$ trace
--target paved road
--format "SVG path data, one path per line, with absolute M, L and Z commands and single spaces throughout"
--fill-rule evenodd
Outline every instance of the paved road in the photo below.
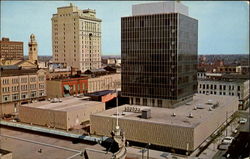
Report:
M 238 132 L 239 130 L 238 134 L 237 134 L 231 135 L 237 137 L 235 138 L 235 142 L 233 142 L 231 146 L 234 148 L 229 148 L 230 152 L 229 152 L 226 150 L 218 150 L 218 152 L 214 155 L 213 159 L 226 159 L 225 154 L 232 153 L 234 153 L 236 156 L 237 151 L 243 151 L 241 152 L 244 153 L 246 152 L 244 151 L 248 151 L 250 143 L 250 135 L 246 136 L 248 135 L 242 134 L 244 133 L 239 134 L 241 132 L 247 132 L 245 133 L 249 134 L 249 129 L 250 124 L 249 119 L 249 111 L 240 111 L 239 113 L 240 117 L 245 118 L 247 119 L 247 123 L 243 124 L 240 124 L 237 128 Z M 236 121 L 237 123 L 239 119 L 237 119 Z M 236 151 L 232 151 L 234 150 L 232 149 L 238 150 Z M 247 141 L 247 138 L 248 138 L 249 141 Z M 240 146 L 243 145 L 245 146 Z M 243 138 L 245 139 L 242 139 Z

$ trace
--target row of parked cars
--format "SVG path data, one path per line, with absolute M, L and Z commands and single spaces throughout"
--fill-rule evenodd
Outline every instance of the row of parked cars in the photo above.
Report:
M 229 136 L 225 136 L 227 137 L 224 137 L 222 141 L 221 142 L 221 143 L 218 147 L 219 150 L 227 150 L 232 142 L 233 142 L 234 138 L 235 137 Z M 240 124 L 245 124 L 247 121 L 247 119 L 245 118 L 240 118 L 238 122 Z M 236 129 L 232 131 L 234 132 L 232 133 L 237 134 L 238 132 L 238 130 Z

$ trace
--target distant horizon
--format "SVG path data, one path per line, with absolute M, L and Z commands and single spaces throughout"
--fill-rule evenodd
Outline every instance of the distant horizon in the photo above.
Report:
M 56 12 L 58 7 L 67 6 L 72 2 L 75 5 L 81 10 L 88 8 L 95 9 L 97 18 L 102 19 L 102 55 L 121 55 L 121 25 L 120 23 L 121 17 L 131 16 L 132 12 L 132 5 L 142 3 L 148 3 L 151 1 L 45 1 L 1 1 L 1 37 L 7 37 L 12 41 L 20 41 L 24 42 L 24 55 L 28 55 L 28 43 L 30 34 L 33 32 L 36 36 L 38 44 L 38 54 L 44 56 L 52 56 L 51 18 Z M 249 4 L 244 1 L 182 1 L 182 3 L 189 8 L 189 16 L 198 20 L 199 31 L 198 34 L 198 52 L 203 52 L 198 55 L 208 55 L 212 52 L 216 54 L 249 54 Z
M 248 55 L 246 54 L 198 54 L 198 56 L 201 55 L 212 55 L 210 56 L 214 55 L 218 56 L 223 55 L 239 55 L 237 56 L 244 55 Z M 121 56 L 121 55 L 107 54 L 108 55 L 104 54 L 106 55 L 100 55 L 103 56 Z M 38 55 L 39 57 L 46 56 L 51 56 L 52 58 L 52 55 Z M 27 57 L 29 55 L 23 55 Z

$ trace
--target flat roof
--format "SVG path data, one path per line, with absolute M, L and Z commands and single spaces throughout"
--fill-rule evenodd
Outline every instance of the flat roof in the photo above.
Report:
M 31 103 L 19 106 L 22 107 L 30 107 L 40 109 L 44 109 L 58 111 L 68 112 L 77 110 L 89 107 L 94 106 L 98 104 L 101 104 L 101 102 L 92 101 L 84 100 L 85 99 L 84 97 L 82 98 L 75 97 L 69 96 L 71 97 L 60 98 L 62 102 L 58 102 L 54 103 L 50 101 L 43 101 L 35 103 Z
M 39 69 L 2 69 L 4 70 L 0 70 L 0 75 L 1 77 L 14 76 L 18 76 L 32 74 L 36 74 Z
M 119 118 L 122 119 L 141 121 L 146 122 L 150 122 L 160 124 L 164 124 L 180 126 L 193 128 L 200 124 L 201 122 L 210 118 L 218 111 L 215 110 L 223 109 L 223 107 L 229 106 L 233 103 L 238 102 L 238 98 L 234 96 L 221 96 L 211 95 L 197 94 L 193 96 L 193 100 L 187 103 L 182 105 L 175 108 L 165 108 L 153 107 L 134 105 L 130 105 L 128 104 L 118 107 L 119 114 Z M 125 111 L 125 107 L 133 107 L 141 110 L 146 109 L 151 109 L 151 118 L 147 119 L 143 119 L 140 117 L 142 113 L 138 113 Z M 98 116 L 111 117 L 116 118 L 116 107 L 99 113 L 94 114 L 93 116 Z M 212 103 L 214 104 L 218 102 L 219 106 L 214 109 L 210 110 L 212 105 L 207 103 Z M 188 117 L 191 112 L 193 117 L 193 118 Z M 173 116 L 174 113 L 177 116 Z M 195 106 L 197 109 L 195 110 Z M 199 107 L 203 107 L 202 109 Z
M 96 97 L 101 96 L 102 96 L 106 95 L 110 93 L 116 93 L 115 90 L 101 90 L 103 91 L 98 91 L 91 93 L 86 94 L 89 96 L 98 96 Z

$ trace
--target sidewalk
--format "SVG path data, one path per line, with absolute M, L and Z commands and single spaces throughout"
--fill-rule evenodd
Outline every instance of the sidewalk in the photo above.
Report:
M 237 120 L 234 120 L 222 133 L 222 135 L 218 137 L 209 145 L 207 149 L 202 152 L 198 157 L 200 159 L 209 159 L 213 158 L 213 157 L 219 150 L 217 148 L 220 143 L 221 143 L 222 139 L 226 136 L 233 136 L 236 134 L 233 134 L 233 130 L 234 130 L 240 125 L 237 122 Z M 200 146 L 205 146 L 208 141 L 207 141 Z M 198 153 L 194 153 L 190 156 L 196 156 L 194 155 Z

